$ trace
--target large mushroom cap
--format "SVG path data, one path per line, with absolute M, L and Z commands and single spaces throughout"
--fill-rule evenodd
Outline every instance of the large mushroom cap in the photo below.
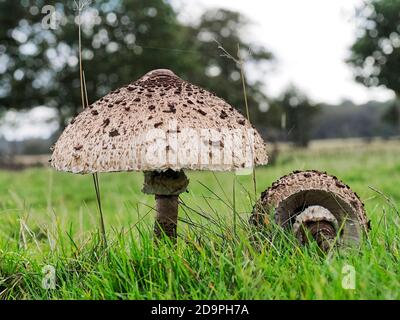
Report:
M 123 171 L 164 171 L 168 169 L 177 170 L 187 169 L 202 170 L 232 170 L 250 167 L 267 163 L 266 147 L 261 137 L 252 127 L 248 120 L 230 105 L 210 92 L 182 80 L 169 70 L 160 69 L 151 71 L 136 81 L 108 94 L 85 109 L 71 121 L 55 144 L 51 162 L 53 167 L 59 170 L 80 173 Z
M 277 223 L 288 229 L 292 229 L 295 234 L 299 232 L 299 227 L 302 223 L 319 222 L 323 221 L 331 223 L 339 235 L 339 243 L 344 244 L 359 243 L 363 232 L 369 230 L 369 222 L 366 215 L 363 204 L 357 195 L 346 185 L 335 177 L 322 172 L 314 171 L 296 171 L 279 179 L 273 183 L 271 187 L 265 190 L 262 194 L 253 211 L 251 222 L 262 226 L 269 220 L 269 216 L 272 215 Z

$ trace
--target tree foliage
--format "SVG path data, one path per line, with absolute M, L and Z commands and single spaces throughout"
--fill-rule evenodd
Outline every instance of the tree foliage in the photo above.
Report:
M 252 66 L 254 69 L 264 62 L 272 59 L 272 54 L 263 47 L 253 44 L 247 40 L 244 33 L 249 25 L 249 21 L 239 13 L 221 9 L 209 10 L 202 15 L 199 23 L 191 27 L 191 37 L 197 40 L 197 50 L 200 54 L 200 64 L 205 71 L 198 73 L 197 77 L 193 75 L 197 82 L 209 88 L 213 88 L 216 94 L 227 99 L 233 105 L 245 113 L 244 94 L 241 79 L 240 67 L 236 61 L 241 59 L 245 62 L 247 67 Z M 254 123 L 256 122 L 260 123 L 263 117 L 261 116 L 262 112 L 259 107 L 268 103 L 268 99 L 265 93 L 264 83 L 261 80 L 249 82 L 246 76 L 246 68 L 244 73 L 251 119 Z M 225 52 L 232 56 L 232 58 L 226 56 Z
M 386 0 L 369 0 L 357 11 L 357 16 L 359 35 L 351 48 L 351 56 L 348 61 L 353 66 L 356 80 L 367 86 L 377 86 L 382 85 L 394 91 L 397 95 L 400 94 L 400 78 L 397 73 L 400 68 L 400 1 Z
M 388 0 L 368 0 L 358 11 L 357 15 L 359 26 L 359 36 L 351 48 L 351 56 L 348 62 L 353 66 L 356 80 L 369 87 L 381 85 L 394 91 L 397 97 L 400 95 L 400 78 L 398 74 L 400 67 L 400 1 Z M 383 120 L 393 125 L 400 124 L 400 120 L 398 116 L 400 109 L 399 103 L 395 102 L 387 114 L 384 115 Z
M 313 127 L 314 127 L 313 122 L 320 109 L 318 105 L 311 103 L 307 97 L 301 93 L 298 89 L 291 85 L 282 95 L 281 97 L 275 100 L 268 112 L 270 116 L 271 126 L 275 128 L 280 128 L 277 139 L 282 140 L 286 140 L 292 142 L 299 147 L 307 147 L 310 140 Z
M 382 117 L 385 122 L 395 127 L 396 127 L 396 125 L 400 123 L 400 108 L 398 99 L 395 99 L 391 104 L 388 109 L 387 112 L 384 113 Z
M 180 76 L 215 92 L 243 111 L 244 104 L 237 64 L 221 56 L 215 38 L 228 50 L 236 53 L 238 44 L 244 49 L 252 48 L 252 54 L 246 56 L 246 66 L 262 63 L 270 59 L 271 55 L 265 48 L 248 43 L 240 32 L 248 24 L 247 20 L 238 13 L 224 10 L 207 11 L 196 24 L 186 25 L 178 20 L 176 11 L 168 2 L 161 0 L 132 0 L 118 1 L 96 0 L 82 11 L 82 39 L 83 59 L 89 102 L 93 102 L 111 90 L 136 79 L 151 69 L 162 68 L 170 68 Z M 77 14 L 74 1 L 67 1 L 62 4 L 54 1 L 34 0 L 0 0 L 0 60 L 4 67 L 0 67 L 0 109 L 5 110 L 15 109 L 22 110 L 44 105 L 54 108 L 58 111 L 61 126 L 81 108 L 79 82 Z M 246 81 L 249 92 L 251 109 L 258 113 L 260 103 L 265 103 L 266 97 L 262 88 L 262 81 Z M 56 29 L 44 29 L 42 20 L 47 14 L 40 12 L 45 5 L 54 5 L 58 14 Z

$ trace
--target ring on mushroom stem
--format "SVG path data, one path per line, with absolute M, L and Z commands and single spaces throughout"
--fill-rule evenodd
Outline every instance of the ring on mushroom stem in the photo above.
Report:
M 178 204 L 178 194 L 185 192 L 189 181 L 183 171 L 179 171 L 167 170 L 168 171 L 161 172 L 153 171 L 145 173 L 144 185 L 142 191 L 147 194 L 154 194 L 156 202 L 156 212 L 157 210 L 156 221 L 154 227 L 154 232 L 157 237 L 160 237 L 164 234 L 170 238 L 175 239 L 177 234 Z
M 276 223 L 293 232 L 301 244 L 307 244 L 310 239 L 314 239 L 322 250 L 326 252 L 334 245 L 352 245 L 357 244 L 361 241 L 362 235 L 367 233 L 370 228 L 363 204 L 358 197 L 350 188 L 335 177 L 319 171 L 313 170 L 311 171 L 296 171 L 275 181 L 272 186 L 263 192 L 259 200 L 254 207 L 250 222 L 259 227 L 263 228 L 272 216 Z
M 183 170 L 197 170 L 228 171 L 252 168 L 256 165 L 265 165 L 268 161 L 265 143 L 259 134 L 245 117 L 226 102 L 208 91 L 182 80 L 171 71 L 166 69 L 157 69 L 149 72 L 139 79 L 130 84 L 111 92 L 82 111 L 65 129 L 55 145 L 50 164 L 58 170 L 82 174 L 100 172 L 133 171 L 143 171 L 145 175 L 143 193 L 155 195 L 156 207 L 156 220 L 154 231 L 157 238 L 163 234 L 171 238 L 177 238 L 178 195 L 187 190 L 188 180 Z M 192 135 L 206 130 L 210 135 Z M 182 158 L 186 151 L 189 155 Z M 228 139 L 231 132 L 233 139 Z M 235 136 L 238 130 L 239 136 Z

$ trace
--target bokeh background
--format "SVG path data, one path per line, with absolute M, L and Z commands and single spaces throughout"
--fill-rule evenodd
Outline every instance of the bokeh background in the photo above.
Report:
M 400 50 L 400 1 L 386 0 L 364 1 L 359 0 L 323 2 L 317 0 L 297 1 L 285 0 L 281 1 L 163 0 L 89 0 L 82 13 L 82 51 L 89 101 L 93 102 L 111 90 L 135 80 L 151 69 L 167 67 L 183 78 L 213 91 L 243 112 L 244 102 L 238 65 L 232 60 L 222 55 L 219 44 L 236 58 L 239 46 L 244 65 L 251 120 L 270 144 L 272 164 L 282 145 L 305 148 L 317 141 L 317 145 L 350 141 L 364 146 L 372 141 L 377 141 L 381 144 L 398 137 L 400 130 L 400 108 L 396 97 L 400 90 L 398 73 Z M 34 164 L 44 164 L 50 148 L 64 127 L 81 108 L 79 82 L 77 15 L 74 1 L 0 0 L 0 163 L 2 167 L 12 169 Z

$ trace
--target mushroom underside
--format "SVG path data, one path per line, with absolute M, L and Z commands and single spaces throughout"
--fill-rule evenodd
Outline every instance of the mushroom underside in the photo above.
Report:
M 328 251 L 333 245 L 344 246 L 359 244 L 363 235 L 369 228 L 369 223 L 362 203 L 358 197 L 350 188 L 335 177 L 319 171 L 296 171 L 275 181 L 272 186 L 263 192 L 261 198 L 254 207 L 250 222 L 262 229 L 272 220 L 285 229 L 293 233 L 301 244 L 307 244 L 310 240 L 314 239 L 323 251 Z
M 336 234 L 339 235 L 340 243 L 359 243 L 361 236 L 361 230 L 355 210 L 343 199 L 331 192 L 323 190 L 304 190 L 291 195 L 280 202 L 275 209 L 274 213 L 275 217 L 275 222 L 287 229 L 292 228 L 296 221 L 296 217 L 303 213 L 308 208 L 314 206 L 319 206 L 326 209 L 329 212 L 337 219 L 337 226 L 335 229 Z M 311 222 L 313 218 L 311 213 L 307 221 Z

